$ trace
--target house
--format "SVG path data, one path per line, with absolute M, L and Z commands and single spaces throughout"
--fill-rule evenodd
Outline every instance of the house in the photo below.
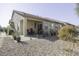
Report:
M 30 31 L 36 34 L 39 34 L 39 33 L 47 33 L 48 34 L 50 33 L 50 30 L 56 31 L 56 30 L 62 26 L 68 23 L 67 23 L 60 21 L 54 19 L 46 18 L 46 17 L 35 16 L 36 15 L 28 14 L 28 13 L 25 13 L 20 11 L 13 10 L 12 17 L 11 17 L 11 21 L 13 21 L 15 26 L 16 31 L 18 31 L 20 33 L 20 35 L 23 35 L 26 36 L 27 35 L 30 34 Z M 29 30 L 31 30 L 29 31 Z M 31 33 L 32 34 L 32 33 Z

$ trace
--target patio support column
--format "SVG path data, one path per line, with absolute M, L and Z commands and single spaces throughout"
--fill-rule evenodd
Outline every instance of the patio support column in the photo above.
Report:
M 26 36 L 27 34 L 27 18 L 24 18 L 23 21 L 23 35 Z

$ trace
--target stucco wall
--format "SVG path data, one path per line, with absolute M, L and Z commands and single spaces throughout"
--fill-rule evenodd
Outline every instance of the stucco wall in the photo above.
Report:
M 23 17 L 16 13 L 15 12 L 12 19 L 14 22 L 14 23 L 16 30 L 20 32 L 21 31 L 20 28 L 20 21 L 25 19 L 23 18 L 25 17 Z

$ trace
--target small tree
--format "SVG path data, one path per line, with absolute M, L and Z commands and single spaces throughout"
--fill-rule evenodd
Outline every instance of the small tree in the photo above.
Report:
M 66 48 L 63 50 L 67 50 L 69 52 L 73 51 L 74 47 L 75 49 L 75 44 L 77 40 L 75 40 L 76 32 L 76 28 L 75 28 L 72 26 L 67 25 L 65 26 L 64 26 L 58 31 L 59 35 L 58 35 L 60 39 L 73 42 L 72 45 L 72 47 Z
M 13 35 L 14 40 L 17 40 L 15 41 L 20 42 L 20 34 L 19 33 L 15 28 L 14 22 L 11 20 L 9 22 L 10 26 L 10 30 L 12 37 Z
M 75 29 L 73 26 L 65 25 L 67 26 L 64 26 L 58 31 L 59 35 L 58 36 L 59 38 L 64 40 L 73 41 L 74 40 L 75 32 L 76 34 Z

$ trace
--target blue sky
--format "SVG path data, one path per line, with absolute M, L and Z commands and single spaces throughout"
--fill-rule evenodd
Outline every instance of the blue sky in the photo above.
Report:
M 76 13 L 75 8 L 76 8 L 76 4 L 68 3 L 56 3 L 58 4 L 54 3 L 48 3 L 50 4 L 46 3 L 41 3 L 43 4 L 39 3 L 35 4 L 34 3 L 30 4 L 28 3 L 24 4 L 26 3 L 20 4 L 22 3 L 17 4 L 13 4 L 9 3 L 10 4 L 6 3 L 7 4 L 3 3 L 1 4 L 0 2 L 0 25 L 3 26 L 7 26 L 9 21 L 11 18 L 12 12 L 13 10 L 17 10 L 32 14 L 44 17 L 48 17 L 54 19 L 67 22 L 75 25 L 79 25 L 79 18 Z

